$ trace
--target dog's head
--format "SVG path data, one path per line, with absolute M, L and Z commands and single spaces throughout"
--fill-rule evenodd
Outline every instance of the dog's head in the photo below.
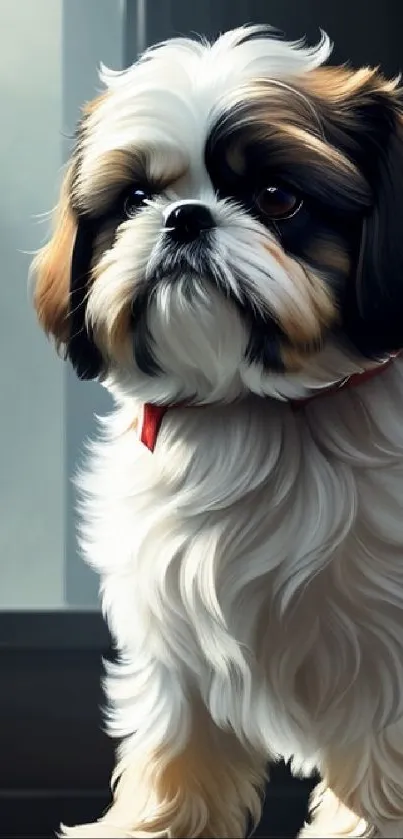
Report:
M 81 378 L 99 378 L 150 401 L 231 398 L 246 390 L 270 389 L 270 380 L 301 375 L 329 343 L 373 361 L 403 346 L 403 165 L 403 137 L 400 92 L 396 81 L 387 81 L 378 70 L 322 67 L 331 50 L 326 35 L 314 49 L 284 42 L 270 31 L 253 28 L 227 33 L 212 45 L 179 38 L 148 51 L 133 67 L 121 73 L 103 72 L 106 91 L 85 111 L 63 186 L 53 238 L 35 259 L 35 305 L 43 327 L 65 351 Z M 332 371 L 333 379 L 346 371 Z

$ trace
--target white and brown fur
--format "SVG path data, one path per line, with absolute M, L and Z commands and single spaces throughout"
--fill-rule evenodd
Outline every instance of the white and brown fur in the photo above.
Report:
M 403 149 L 400 88 L 377 70 L 322 67 L 331 50 L 326 35 L 315 49 L 279 40 L 271 31 L 251 28 L 228 33 L 212 44 L 178 38 L 148 52 L 123 74 L 102 70 L 106 91 L 85 113 L 65 180 L 53 238 L 35 259 L 35 303 L 41 324 L 71 360 L 80 376 L 99 379 L 112 392 L 117 407 L 105 421 L 80 482 L 82 500 L 81 545 L 85 558 L 100 574 L 103 609 L 120 654 L 119 663 L 109 667 L 106 685 L 111 733 L 120 738 L 112 806 L 95 824 L 63 829 L 63 836 L 245 837 L 249 817 L 258 822 L 268 760 L 286 758 L 299 774 L 319 769 L 323 780 L 305 836 L 403 836 L 403 363 L 400 359 L 363 385 L 320 396 L 330 385 L 378 363 L 403 346 Z M 202 201 L 214 216 L 216 228 L 197 252 L 171 249 L 164 226 L 167 207 L 184 200 Z M 254 194 L 275 179 L 292 186 L 304 198 L 301 210 L 292 219 L 273 225 L 256 210 Z M 79 327 L 70 294 L 71 261 L 77 228 L 90 220 L 92 269 L 86 278 Z M 167 411 L 153 454 L 140 444 L 135 423 L 144 402 L 182 404 Z M 135 184 L 147 185 L 149 200 L 136 212 L 126 211 Z M 295 411 L 291 401 L 315 392 L 316 398 Z

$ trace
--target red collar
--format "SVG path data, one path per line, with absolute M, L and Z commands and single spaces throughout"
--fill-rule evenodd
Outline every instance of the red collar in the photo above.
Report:
M 297 399 L 287 400 L 294 410 L 298 410 L 303 407 L 308 403 L 319 397 L 328 396 L 345 389 L 355 387 L 369 381 L 389 367 L 395 359 L 401 353 L 397 352 L 393 354 L 383 363 L 365 371 L 348 376 L 339 382 L 331 386 L 325 390 L 320 390 L 308 396 Z M 169 409 L 180 407 L 180 405 L 174 405 L 166 406 L 147 403 L 143 405 L 143 412 L 140 437 L 141 442 L 153 453 L 156 444 L 158 435 L 164 416 Z
M 154 450 L 164 415 L 170 408 L 176 406 L 161 406 L 149 403 L 145 403 L 143 406 L 143 412 L 140 429 L 141 427 L 140 440 L 152 453 Z

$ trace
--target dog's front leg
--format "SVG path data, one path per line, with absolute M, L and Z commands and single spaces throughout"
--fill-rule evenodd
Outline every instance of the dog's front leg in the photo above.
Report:
M 123 837 L 127 836 L 190 837 L 245 837 L 249 815 L 256 823 L 260 816 L 261 802 L 260 793 L 264 782 L 265 764 L 263 757 L 241 745 L 233 733 L 217 728 L 199 697 L 189 694 L 187 698 L 180 688 L 178 678 L 174 687 L 171 674 L 159 672 L 153 662 L 153 674 L 144 674 L 142 703 L 150 709 L 153 718 L 148 721 L 148 733 L 140 731 L 126 737 L 117 769 L 113 803 L 105 815 L 97 822 L 72 828 L 63 828 L 62 835 L 68 837 Z M 126 696 L 122 706 L 126 725 L 130 715 L 130 705 Z M 136 727 L 135 714 L 132 721 Z
M 324 781 L 313 799 L 313 814 L 312 823 L 304 828 L 300 834 L 301 839 L 312 839 L 318 837 L 373 839 L 401 839 L 403 835 L 403 720 L 401 716 L 396 722 L 381 730 L 371 729 L 365 737 L 351 745 L 329 747 L 324 758 L 322 768 Z

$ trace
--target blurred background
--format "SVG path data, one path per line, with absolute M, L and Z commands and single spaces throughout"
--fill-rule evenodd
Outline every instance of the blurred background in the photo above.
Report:
M 305 36 L 314 43 L 323 27 L 336 43 L 332 61 L 382 65 L 387 74 L 396 74 L 403 65 L 403 0 L 192 0 L 0 0 L 0 96 L 2 120 L 0 135 L 0 249 L 3 263 L 0 290 L 0 635 L 0 779 L 0 835 L 49 836 L 59 821 L 94 817 L 107 796 L 107 783 L 113 749 L 100 730 L 100 657 L 109 649 L 109 640 L 98 611 L 97 579 L 78 557 L 75 534 L 75 497 L 71 482 L 86 438 L 94 432 L 94 413 L 101 414 L 111 408 L 106 393 L 96 384 L 78 382 L 67 365 L 58 359 L 35 323 L 26 288 L 30 254 L 45 241 L 49 226 L 46 214 L 56 201 L 62 166 L 68 156 L 80 106 L 98 92 L 97 67 L 101 61 L 116 69 L 128 66 L 145 46 L 175 34 L 202 33 L 209 36 L 247 22 L 271 23 L 292 39 Z M 285 770 L 277 772 L 271 814 L 261 835 L 293 835 L 303 816 L 309 784 L 292 782 Z M 276 815 L 284 798 L 289 818 Z

